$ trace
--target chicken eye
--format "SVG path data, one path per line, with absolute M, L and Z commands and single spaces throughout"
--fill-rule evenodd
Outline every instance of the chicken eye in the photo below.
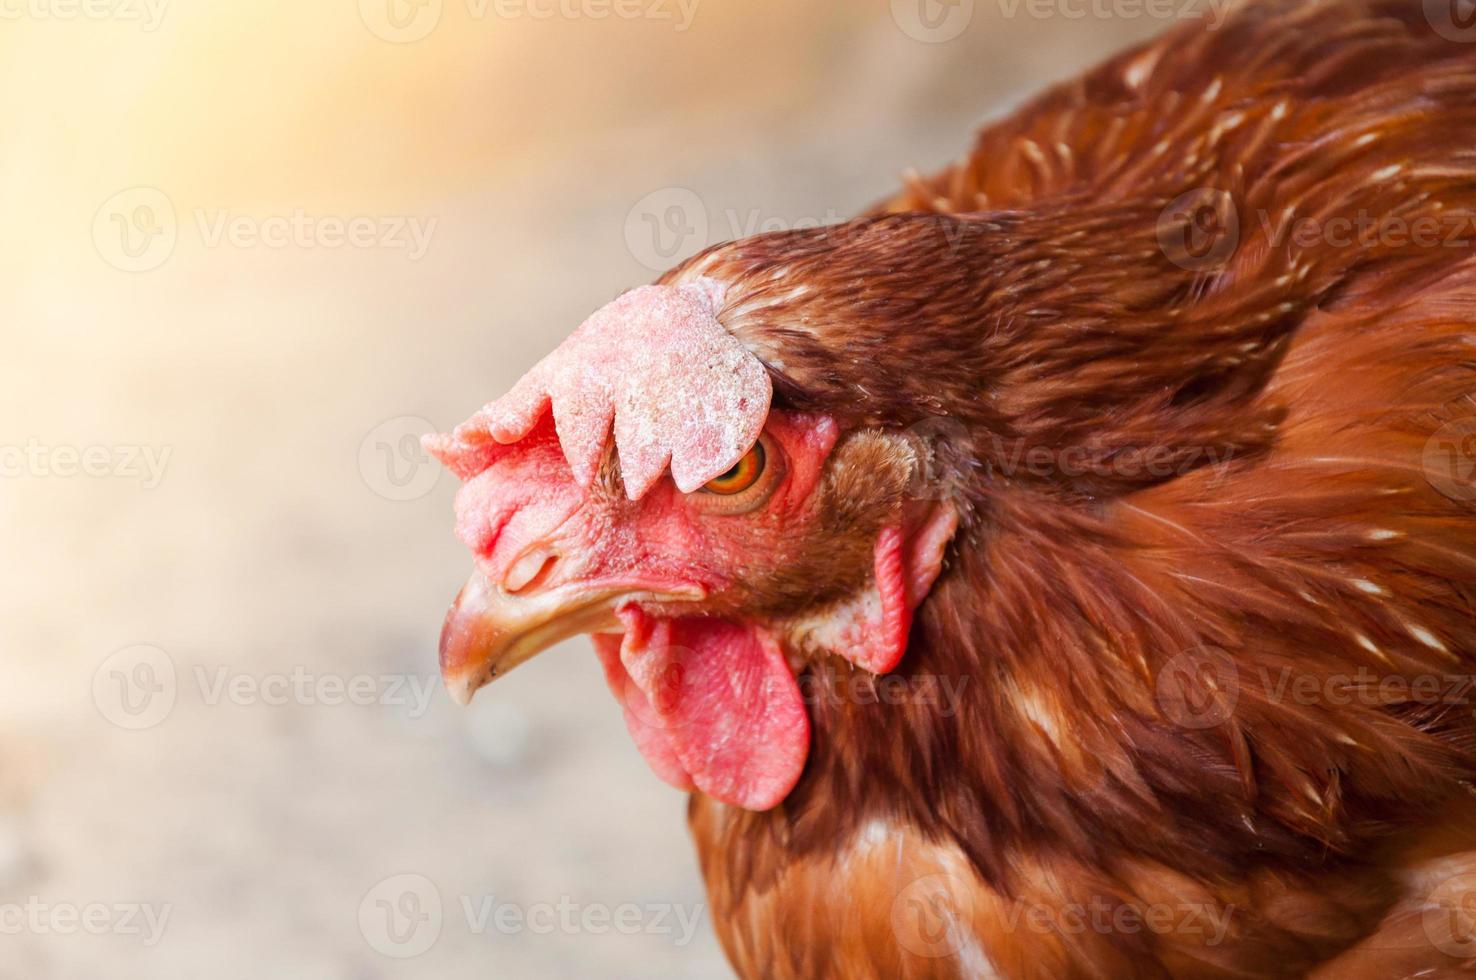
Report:
M 755 445 L 742 459 L 729 470 L 710 481 L 702 488 L 703 492 L 724 496 L 732 496 L 743 492 L 756 484 L 765 470 L 766 460 L 765 452 L 761 443 Z

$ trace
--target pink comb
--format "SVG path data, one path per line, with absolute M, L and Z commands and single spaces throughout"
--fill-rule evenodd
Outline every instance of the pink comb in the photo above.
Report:
M 485 452 L 487 438 L 506 445 L 528 436 L 551 405 L 559 442 L 576 479 L 586 487 L 593 479 L 605 452 L 612 423 L 623 478 L 630 499 L 640 498 L 658 481 L 669 464 L 674 482 L 682 492 L 692 492 L 739 462 L 758 439 L 768 415 L 772 393 L 771 379 L 761 362 L 717 322 L 723 286 L 706 278 L 679 285 L 649 285 L 633 289 L 594 313 L 554 351 L 527 373 L 508 394 L 484 408 L 454 432 L 454 442 L 470 456 L 491 460 Z M 426 442 L 442 459 L 454 453 L 445 437 Z

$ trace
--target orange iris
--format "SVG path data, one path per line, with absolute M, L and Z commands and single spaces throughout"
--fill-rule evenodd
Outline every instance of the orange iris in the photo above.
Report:
M 729 470 L 706 484 L 702 489 L 706 492 L 727 496 L 736 495 L 752 487 L 764 472 L 765 464 L 765 453 L 761 444 L 756 444 L 742 459 Z

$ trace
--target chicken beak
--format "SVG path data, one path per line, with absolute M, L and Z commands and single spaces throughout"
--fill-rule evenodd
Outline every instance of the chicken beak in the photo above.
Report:
M 702 597 L 699 591 L 661 592 L 625 587 L 567 587 L 528 596 L 507 594 L 478 571 L 463 587 L 446 616 L 440 640 L 439 656 L 443 682 L 454 700 L 465 707 L 478 689 L 556 643 L 580 634 L 616 631 L 621 627 L 616 611 L 628 601 L 691 601 Z
M 478 572 L 462 588 L 446 617 L 441 635 L 439 656 L 443 680 L 452 698 L 465 706 L 480 687 L 558 642 L 584 632 L 592 632 L 618 625 L 611 602 L 602 602 L 600 594 L 582 596 L 565 593 L 550 593 L 527 598 L 509 596 Z

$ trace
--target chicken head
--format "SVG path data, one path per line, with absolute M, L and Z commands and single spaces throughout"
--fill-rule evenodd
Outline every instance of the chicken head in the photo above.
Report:
M 479 687 L 560 640 L 588 632 L 636 744 L 659 777 L 753 811 L 779 804 L 801 776 L 808 752 L 811 727 L 796 674 L 810 658 L 837 656 L 864 670 L 882 674 L 896 666 L 905 649 L 913 612 L 939 576 L 958 519 L 951 503 L 916 491 L 929 449 L 925 441 L 884 428 L 843 428 L 829 416 L 775 407 L 768 369 L 718 322 L 723 290 L 712 279 L 634 289 L 595 314 L 511 391 L 451 434 L 427 438 L 427 447 L 464 481 L 456 502 L 456 534 L 472 552 L 475 569 L 446 618 L 439 652 L 449 691 L 464 704 Z

